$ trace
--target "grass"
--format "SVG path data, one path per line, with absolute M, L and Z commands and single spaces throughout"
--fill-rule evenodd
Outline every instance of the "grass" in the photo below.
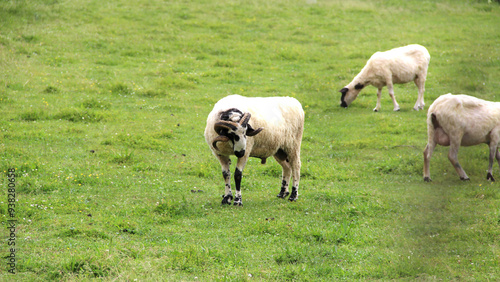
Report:
M 372 112 L 376 99 L 375 88 L 367 87 L 346 111 L 339 107 L 339 90 L 356 75 L 373 52 L 416 42 L 428 48 L 431 58 L 425 96 L 427 107 L 442 93 L 463 93 L 498 102 L 500 67 L 500 34 L 497 27 L 500 8 L 496 1 L 403 1 L 399 0 L 355 1 L 203 1 L 60 1 L 14 0 L 0 3 L 0 171 L 0 216 L 4 226 L 8 223 L 7 169 L 16 168 L 17 275 L 7 274 L 8 244 L 1 244 L 0 280 L 163 280 L 174 281 L 325 280 L 499 280 L 499 184 L 485 181 L 488 153 L 486 145 L 460 149 L 459 159 L 472 181 L 461 182 L 446 157 L 447 148 L 438 148 L 431 162 L 432 183 L 422 182 L 422 153 L 426 143 L 426 113 L 411 111 L 417 93 L 415 85 L 399 85 L 394 89 L 402 110 L 394 113 L 385 89 L 381 112 Z M 202 137 L 207 116 L 216 101 L 233 92 L 250 96 L 296 96 L 306 112 L 299 200 L 293 204 L 278 199 L 281 169 L 273 160 L 264 165 L 254 158 L 245 167 L 243 182 L 243 207 L 220 206 L 223 184 L 219 166 Z

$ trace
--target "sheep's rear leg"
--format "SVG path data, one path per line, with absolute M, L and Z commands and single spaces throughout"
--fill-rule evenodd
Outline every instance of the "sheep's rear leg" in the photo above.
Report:
M 300 177 L 300 160 L 295 160 L 297 161 L 292 161 L 292 175 L 293 179 L 292 190 L 290 197 L 289 196 L 289 201 L 296 201 L 298 198 L 298 192 Z
M 491 139 L 489 145 L 489 152 L 490 150 L 489 157 L 489 164 L 487 176 L 487 180 L 495 181 L 495 180 L 492 175 L 492 170 L 495 157 L 500 166 L 500 156 L 498 150 L 498 142 L 500 138 L 499 139 L 500 135 L 499 129 L 495 129 L 490 132 L 490 137 Z
M 498 164 L 500 168 L 500 152 L 498 150 L 498 146 L 497 148 L 496 155 L 496 159 L 498 163 Z M 491 177 L 493 178 L 492 175 Z M 494 181 L 493 179 L 492 181 Z
M 431 181 L 430 174 L 430 160 L 434 150 L 437 144 L 444 146 L 450 146 L 450 140 L 449 136 L 445 133 L 441 127 L 433 128 L 439 125 L 432 125 L 428 130 L 428 142 L 423 154 L 424 156 L 424 164 L 423 171 L 424 181 L 429 182 Z M 437 124 L 435 116 L 433 118 Z
M 497 146 L 496 144 L 492 145 L 493 143 L 494 142 L 490 142 L 489 148 L 490 146 L 489 163 L 488 170 L 486 178 L 488 180 L 490 180 L 494 182 L 495 180 L 493 177 L 492 172 L 493 162 L 497 155 Z
M 282 179 L 282 184 L 281 189 L 278 195 L 276 196 L 279 198 L 287 198 L 290 193 L 288 188 L 289 186 L 289 181 L 283 180 Z
M 289 189 L 289 183 L 291 175 L 291 168 L 289 162 L 287 161 L 287 157 L 286 153 L 285 153 L 280 150 L 279 151 L 274 157 L 278 163 L 282 166 L 282 183 L 280 193 L 276 196 L 279 198 L 286 198 L 290 194 Z
M 424 157 L 423 175 L 424 179 L 425 182 L 429 182 L 431 181 L 430 174 L 430 161 L 431 157 L 436 145 L 436 143 L 431 140 L 427 145 L 423 153 Z

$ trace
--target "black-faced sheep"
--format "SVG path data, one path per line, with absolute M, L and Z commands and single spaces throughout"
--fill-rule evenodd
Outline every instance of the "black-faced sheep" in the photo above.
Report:
M 205 139 L 213 153 L 220 162 L 225 183 L 225 193 L 221 204 L 230 204 L 233 197 L 230 182 L 230 156 L 234 155 L 238 158 L 234 175 L 236 192 L 234 199 L 234 205 L 242 205 L 241 184 L 243 170 L 249 157 L 261 158 L 263 164 L 269 156 L 273 156 L 283 169 L 281 190 L 277 197 L 284 198 L 290 195 L 289 200 L 294 202 L 298 197 L 298 189 L 300 177 L 300 149 L 304 125 L 304 113 L 301 105 L 295 98 L 285 97 L 251 98 L 235 95 L 230 95 L 218 101 L 208 116 L 205 132 Z M 291 175 L 293 180 L 291 195 L 288 188 Z
M 457 95 L 447 94 L 439 97 L 429 108 L 427 116 L 428 142 L 423 154 L 424 160 L 423 176 L 425 181 L 431 181 L 430 174 L 430 160 L 434 149 L 437 144 L 444 146 L 450 146 L 448 157 L 460 177 L 461 180 L 469 180 L 469 178 L 459 163 L 457 155 L 460 146 L 470 146 L 485 143 L 489 145 L 489 165 L 487 175 L 487 179 L 493 181 L 492 170 L 493 163 L 495 158 L 500 163 L 500 154 L 497 149 L 500 138 L 500 103 L 487 101 L 466 95 Z
M 345 87 L 339 91 L 342 93 L 341 100 L 341 106 L 347 108 L 357 97 L 360 91 L 368 85 L 372 85 L 378 88 L 377 95 L 377 104 L 373 111 L 379 111 L 381 106 L 381 92 L 383 87 L 387 86 L 389 94 L 392 100 L 394 107 L 394 111 L 399 111 L 400 107 L 395 98 L 393 84 L 401 84 L 413 81 L 418 88 L 418 97 L 413 109 L 418 111 L 425 108 L 424 99 L 425 84 L 430 57 L 429 53 L 425 47 L 415 44 L 397 48 L 383 52 L 377 52 L 373 54 L 359 74 Z

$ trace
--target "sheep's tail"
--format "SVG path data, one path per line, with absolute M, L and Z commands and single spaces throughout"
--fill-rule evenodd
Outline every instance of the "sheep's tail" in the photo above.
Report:
M 433 113 L 431 113 L 431 121 L 434 128 L 435 129 L 436 129 L 440 127 L 440 125 L 435 114 Z

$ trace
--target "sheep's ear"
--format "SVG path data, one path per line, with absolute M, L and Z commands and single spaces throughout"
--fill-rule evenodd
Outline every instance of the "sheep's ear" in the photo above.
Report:
M 350 90 L 346 87 L 345 87 L 343 88 L 339 91 L 339 92 L 343 94 L 344 95 Z
M 264 128 L 263 127 L 256 129 L 256 130 L 252 128 L 250 124 L 249 123 L 247 128 L 246 135 L 249 136 L 254 136 L 261 132 Z
M 355 85 L 355 89 L 358 90 L 360 90 L 364 88 L 364 85 L 360 83 L 359 83 Z

